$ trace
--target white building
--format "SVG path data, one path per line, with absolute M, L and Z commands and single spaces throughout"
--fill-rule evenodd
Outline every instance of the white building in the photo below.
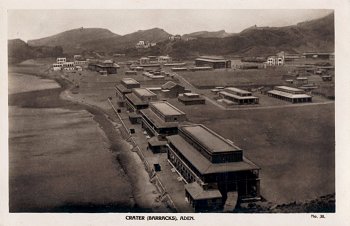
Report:
M 161 63 L 168 63 L 172 62 L 172 58 L 168 56 L 159 56 L 158 58 L 158 62 Z
M 267 59 L 266 64 L 269 66 L 279 66 L 284 65 L 285 59 L 285 55 L 283 51 L 279 53 L 278 53 L 274 56 L 269 56 Z
M 149 48 L 151 46 L 149 42 L 147 41 L 140 41 L 136 44 L 136 48 Z
M 58 63 L 56 64 L 62 64 L 66 62 L 66 58 L 57 58 L 56 62 Z
M 75 66 L 80 65 L 81 66 L 82 65 L 86 65 L 87 63 L 87 61 L 83 60 L 75 60 L 74 63 L 74 65 L 77 65 Z
M 63 70 L 70 71 L 75 70 L 75 67 L 74 62 L 66 62 L 64 63 L 63 64 Z
M 62 69 L 63 65 L 64 64 L 60 64 L 56 63 L 57 64 L 53 64 L 53 70 L 56 71 L 60 71 Z

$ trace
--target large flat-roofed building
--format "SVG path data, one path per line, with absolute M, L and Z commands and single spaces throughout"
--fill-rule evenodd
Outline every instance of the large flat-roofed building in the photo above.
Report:
M 312 102 L 312 96 L 306 94 L 304 90 L 292 87 L 284 86 L 277 86 L 272 90 L 267 92 L 268 96 L 287 101 L 294 103 L 301 103 L 308 102 Z
M 125 99 L 127 106 L 129 110 L 138 112 L 140 109 L 144 109 L 148 107 L 149 103 L 149 102 L 158 100 L 157 99 L 157 95 L 148 89 L 144 88 L 133 88 L 131 93 L 125 95 Z
M 201 67 L 206 66 L 211 67 L 215 69 L 224 68 L 231 68 L 231 60 L 225 59 L 223 57 L 207 56 L 201 56 L 195 59 L 195 66 L 197 67 Z
M 167 136 L 168 144 L 168 158 L 171 163 L 183 177 L 187 184 L 185 187 L 186 192 L 186 196 L 193 207 L 197 210 L 209 208 L 218 208 L 222 206 L 226 199 L 227 193 L 233 191 L 238 192 L 239 199 L 254 198 L 260 198 L 260 190 L 259 167 L 243 155 L 243 150 L 238 147 L 231 142 L 203 125 L 185 125 L 179 127 L 178 135 Z M 199 193 L 203 194 L 199 202 L 196 196 Z M 198 183 L 198 185 L 193 185 L 193 183 Z
M 116 85 L 115 89 L 116 91 L 116 96 L 117 96 L 119 100 L 124 100 L 126 94 L 131 93 L 133 88 L 140 88 L 140 83 L 134 79 L 132 78 L 123 78 L 120 84 Z
M 252 96 L 252 93 L 248 91 L 233 87 L 230 87 L 226 88 L 222 91 L 219 92 L 219 96 L 227 100 L 238 103 L 239 104 L 258 104 L 259 102 L 259 98 L 254 96 Z
M 140 109 L 140 113 L 142 117 L 142 121 L 141 123 L 143 128 L 147 130 L 149 134 L 155 136 L 159 139 L 165 139 L 166 136 L 177 134 L 178 130 L 178 125 L 186 120 L 186 114 L 172 105 L 165 101 L 159 101 L 157 102 L 149 102 L 149 108 L 141 110 Z
M 108 73 L 106 74 L 117 74 L 117 70 L 118 66 L 115 64 L 114 64 L 112 60 L 104 60 L 106 61 L 95 63 L 90 63 L 89 62 L 88 67 L 90 70 L 97 71 L 97 72 L 104 71 Z

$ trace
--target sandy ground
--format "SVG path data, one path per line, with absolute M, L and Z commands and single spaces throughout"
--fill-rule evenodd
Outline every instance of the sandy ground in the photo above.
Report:
M 57 78 L 62 88 L 50 89 L 20 93 L 14 93 L 9 96 L 9 106 L 21 106 L 15 110 L 11 107 L 10 116 L 10 201 L 11 211 L 60 212 L 153 212 L 167 212 L 168 210 L 164 203 L 157 203 L 158 194 L 155 187 L 149 182 L 149 178 L 138 156 L 130 150 L 129 144 L 122 140 L 116 129 L 117 124 L 111 122 L 109 117 L 98 108 L 59 99 L 60 94 L 69 84 Z M 30 150 L 25 158 L 20 154 L 30 146 Z M 9 79 L 13 81 L 22 81 L 19 79 Z M 27 70 L 20 68 L 21 73 Z M 29 192 L 17 193 L 25 190 Z M 98 124 L 101 129 L 96 129 Z M 10 73 L 10 77 L 15 75 Z M 33 170 L 23 170 L 28 168 Z
M 279 204 L 312 199 L 335 192 L 335 125 L 334 104 L 303 106 L 289 108 L 230 111 L 223 111 L 208 104 L 202 105 L 185 106 L 174 99 L 169 102 L 186 113 L 190 121 L 204 124 L 224 137 L 229 139 L 244 150 L 245 155 L 261 167 L 260 175 L 261 179 L 261 193 L 267 201 Z

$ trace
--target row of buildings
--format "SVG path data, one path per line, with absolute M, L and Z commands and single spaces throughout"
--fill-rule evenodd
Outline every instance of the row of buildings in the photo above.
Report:
M 58 58 L 56 59 L 56 63 L 52 64 L 52 68 L 54 71 L 58 71 L 62 70 L 67 71 L 72 71 L 76 70 L 81 71 L 83 67 L 87 64 L 87 61 L 84 59 L 79 55 L 75 55 L 74 57 L 74 61 L 67 61 L 67 58 L 63 57 Z
M 138 49 L 146 49 L 150 48 L 157 45 L 155 44 L 157 43 L 146 41 L 140 40 L 137 44 L 136 42 L 135 48 Z
M 139 113 L 138 121 L 144 130 L 152 137 L 148 141 L 148 147 L 155 154 L 162 152 L 166 152 L 169 163 L 182 176 L 184 183 L 184 196 L 196 211 L 222 210 L 227 198 L 231 193 L 235 193 L 239 199 L 260 199 L 260 188 L 259 167 L 244 156 L 242 149 L 237 146 L 231 141 L 223 137 L 201 124 L 193 124 L 189 122 L 185 113 L 169 103 L 163 100 L 159 101 L 156 94 L 146 89 L 140 87 L 140 83 L 133 79 L 129 78 L 125 78 L 116 87 L 117 94 L 119 99 L 124 99 L 130 110 Z
M 259 104 L 259 98 L 252 95 L 252 92 L 237 88 L 233 87 L 225 87 L 227 88 L 220 87 L 220 89 L 216 88 L 217 89 L 212 89 L 212 92 L 217 93 L 219 98 L 223 98 L 219 100 L 227 105 L 240 104 L 238 105 L 247 104 Z M 312 102 L 312 97 L 306 93 L 306 85 L 304 89 L 302 89 L 286 86 L 276 86 L 271 90 L 267 91 L 266 94 L 271 97 L 279 99 L 293 103 L 303 103 Z

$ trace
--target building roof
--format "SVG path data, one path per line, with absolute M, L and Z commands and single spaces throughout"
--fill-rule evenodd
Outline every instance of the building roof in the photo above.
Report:
M 208 59 L 217 60 L 224 60 L 226 59 L 222 56 L 199 56 L 198 58 Z
M 267 92 L 275 95 L 276 95 L 285 97 L 293 99 L 302 98 L 310 98 L 312 97 L 306 94 L 294 94 L 290 93 L 277 90 L 272 90 Z
M 150 106 L 151 105 L 159 111 L 162 115 L 169 116 L 185 115 L 186 114 L 172 105 L 165 101 L 158 101 L 156 102 L 150 102 Z
M 195 93 L 184 93 L 183 95 L 187 97 L 199 97 L 199 94 Z
M 180 85 L 176 83 L 171 81 L 169 81 L 167 82 L 161 86 L 163 90 L 164 89 L 170 89 L 176 86 L 176 85 Z
M 167 144 L 167 141 L 159 140 L 157 137 L 153 137 L 148 140 L 148 144 L 152 146 L 163 146 Z
M 115 88 L 122 93 L 131 93 L 131 90 L 126 88 L 124 85 L 120 84 L 117 84 Z
M 229 142 L 224 138 L 218 134 L 206 127 L 202 125 L 189 125 L 181 127 L 181 130 L 201 144 L 210 152 L 213 153 L 224 152 L 228 152 L 241 150 L 240 148 Z
M 278 86 L 274 87 L 277 88 L 290 91 L 297 92 L 304 91 L 302 90 L 297 88 L 286 86 Z
M 150 96 L 155 96 L 157 95 L 148 89 L 146 88 L 133 88 L 132 91 L 136 94 L 140 96 L 145 96 L 152 97 Z
M 215 198 L 222 198 L 222 196 L 219 190 L 217 189 L 212 189 L 204 190 L 197 182 L 193 182 L 185 185 L 185 189 L 191 196 L 194 200 L 212 199 Z
M 122 81 L 123 82 L 126 84 L 130 85 L 131 84 L 139 84 L 139 82 L 132 78 L 123 78 Z
M 102 62 L 105 64 L 108 63 L 113 63 L 113 61 L 111 60 L 106 60 Z
M 150 109 L 148 108 L 146 109 L 144 109 L 140 110 L 140 112 L 143 116 L 148 118 L 157 128 L 171 128 L 176 127 L 178 126 L 178 122 L 166 122 L 162 119 L 155 113 Z
M 229 87 L 225 88 L 225 90 L 230 91 L 237 93 L 244 94 L 251 94 L 251 92 L 237 88 L 233 87 Z
M 143 101 L 137 96 L 133 93 L 128 93 L 130 94 L 126 94 L 125 96 L 132 104 L 136 106 L 137 105 L 145 105 L 149 103 L 144 101 Z
M 229 96 L 234 98 L 237 99 L 258 99 L 258 97 L 252 96 L 240 96 L 224 91 L 220 91 L 219 93 L 225 96 Z
M 199 96 L 191 97 L 186 96 L 182 95 L 183 96 L 179 96 L 178 99 L 179 100 L 183 101 L 184 102 L 200 101 L 204 101 L 203 100 L 205 101 L 205 98 Z
M 182 137 L 178 135 L 167 136 L 168 141 L 178 149 L 178 150 L 202 175 L 207 174 L 217 173 L 234 172 L 261 169 L 243 156 L 243 161 L 236 162 L 216 163 L 212 163 Z
M 213 59 L 199 58 L 194 59 L 197 61 L 198 60 L 199 61 L 214 62 L 212 63 L 219 62 L 225 62 L 229 60 L 223 59 Z

